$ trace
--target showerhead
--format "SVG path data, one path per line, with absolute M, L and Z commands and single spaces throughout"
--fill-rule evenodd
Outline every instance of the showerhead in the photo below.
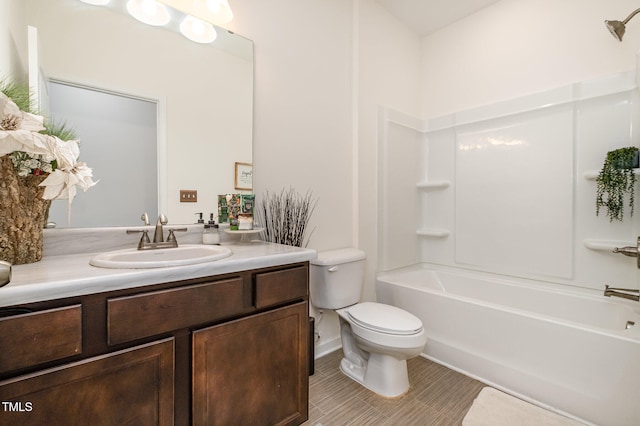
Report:
M 613 20 L 605 20 L 605 24 L 606 26 L 614 37 L 616 37 L 621 42 L 624 35 L 626 27 L 625 26 L 621 21 Z
M 640 12 L 640 8 L 632 12 L 624 21 L 612 20 L 605 20 L 605 24 L 608 29 L 611 33 L 617 40 L 622 41 L 626 29 L 626 25 L 629 21 L 633 17 Z

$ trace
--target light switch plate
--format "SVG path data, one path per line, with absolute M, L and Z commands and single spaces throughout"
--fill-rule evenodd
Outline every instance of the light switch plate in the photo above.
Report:
M 180 190 L 180 202 L 197 202 L 197 190 Z

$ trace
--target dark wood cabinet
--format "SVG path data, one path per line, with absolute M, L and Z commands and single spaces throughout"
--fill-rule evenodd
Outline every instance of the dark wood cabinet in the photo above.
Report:
M 308 419 L 308 262 L 190 280 L 10 307 L 17 314 L 0 318 L 0 425 L 80 424 L 201 425 L 297 425 Z
M 172 425 L 174 420 L 173 395 L 174 370 L 173 366 L 174 354 L 173 338 L 162 341 L 104 355 L 4 381 L 0 386 L 0 425 L 88 425 L 92 424 L 109 425 Z
M 0 318 L 0 372 L 15 370 L 20 368 L 73 356 L 82 352 L 82 309 L 80 305 L 74 305 L 61 308 L 45 310 L 40 312 L 22 314 L 4 318 Z
M 151 292 L 130 296 L 108 299 L 107 304 L 107 318 L 108 340 L 109 345 L 131 341 L 209 322 L 219 318 L 224 318 L 243 311 L 243 287 L 241 277 L 202 284 Z
M 194 332 L 193 339 L 193 425 L 296 425 L 307 419 L 308 380 L 307 347 L 308 309 L 303 302 Z

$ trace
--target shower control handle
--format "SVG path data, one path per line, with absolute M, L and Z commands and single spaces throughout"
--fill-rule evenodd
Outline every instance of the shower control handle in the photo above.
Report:
M 638 253 L 638 249 L 636 247 L 632 246 L 627 246 L 625 247 L 619 247 L 621 248 L 616 247 L 613 251 L 614 253 L 618 253 L 631 257 L 637 257 Z
M 640 235 L 637 240 L 636 246 L 616 247 L 614 248 L 613 252 L 622 254 L 626 256 L 633 257 L 637 257 L 637 268 L 640 269 Z

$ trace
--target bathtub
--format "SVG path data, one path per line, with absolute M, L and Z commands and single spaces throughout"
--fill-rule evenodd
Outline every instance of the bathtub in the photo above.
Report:
M 581 421 L 598 425 L 640 426 L 640 303 L 601 296 L 591 291 L 521 279 L 422 264 L 377 274 L 376 291 L 378 301 L 400 307 L 419 317 L 423 322 L 428 338 L 424 356 L 518 397 Z M 628 320 L 637 324 L 627 329 Z

